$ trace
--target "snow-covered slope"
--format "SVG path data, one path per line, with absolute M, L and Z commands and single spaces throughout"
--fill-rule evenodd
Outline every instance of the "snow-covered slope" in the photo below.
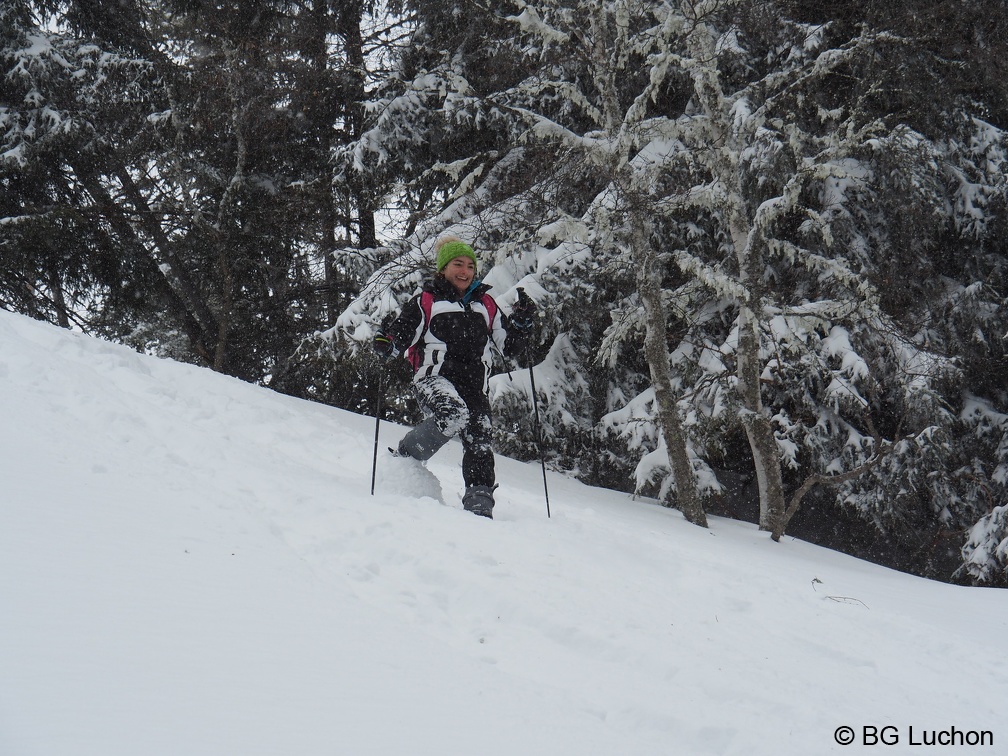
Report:
M 441 488 L 423 471 L 382 454 L 376 495 L 369 495 L 374 420 L 276 394 L 193 367 L 139 356 L 127 350 L 0 311 L 0 753 L 4 756 L 302 756 L 416 754 L 499 756 L 585 754 L 816 754 L 862 750 L 866 726 L 892 726 L 901 743 L 885 752 L 919 751 L 911 742 L 942 730 L 989 731 L 995 743 L 973 751 L 1008 754 L 1008 733 L 1001 710 L 1008 699 L 1008 593 L 930 583 L 795 541 L 776 544 L 750 526 L 715 518 L 709 531 L 690 526 L 675 512 L 550 474 L 551 520 L 546 517 L 540 468 L 498 458 L 498 518 L 492 522 L 461 511 L 460 449 L 453 442 L 428 464 Z M 838 726 L 854 727 L 855 745 L 843 749 L 833 738 Z M 405 431 L 383 424 L 382 449 Z

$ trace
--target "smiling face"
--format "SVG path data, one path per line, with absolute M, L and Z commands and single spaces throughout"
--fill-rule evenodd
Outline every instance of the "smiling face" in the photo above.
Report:
M 462 295 L 473 282 L 476 270 L 476 265 L 470 257 L 466 256 L 460 256 L 453 259 L 443 268 L 442 273 L 445 277 L 456 289 Z

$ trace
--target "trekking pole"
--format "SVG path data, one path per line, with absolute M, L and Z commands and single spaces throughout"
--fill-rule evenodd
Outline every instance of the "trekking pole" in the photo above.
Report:
M 539 450 L 539 461 L 542 465 L 542 489 L 546 495 L 546 517 L 549 518 L 549 488 L 546 484 L 546 455 L 542 448 L 542 423 L 539 419 L 539 402 L 538 395 L 535 390 L 535 373 L 532 369 L 532 355 L 526 343 L 525 345 L 525 360 L 528 364 L 528 379 L 532 386 L 532 408 L 535 418 L 535 443 Z M 518 300 L 525 296 L 525 290 L 519 285 L 518 290 Z
M 383 406 L 384 388 L 384 371 L 379 373 L 378 384 L 378 396 L 375 413 L 375 427 L 373 456 L 371 486 L 371 495 L 374 496 L 377 464 L 379 434 L 380 420 Z
M 526 347 L 526 359 L 528 363 L 532 395 L 532 401 L 534 409 L 534 415 L 537 432 L 537 443 L 542 469 L 545 497 L 547 512 L 547 517 L 551 519 L 545 460 L 543 445 L 543 436 L 538 407 L 537 394 L 531 356 L 528 347 Z

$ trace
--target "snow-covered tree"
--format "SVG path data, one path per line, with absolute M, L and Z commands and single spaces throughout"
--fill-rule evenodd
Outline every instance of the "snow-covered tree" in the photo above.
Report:
M 2 173 L 12 192 L 5 192 L 4 287 L 10 307 L 124 340 L 141 348 L 195 361 L 250 380 L 269 381 L 297 394 L 305 387 L 286 363 L 303 337 L 319 329 L 356 294 L 374 259 L 374 214 L 382 187 L 338 181 L 333 161 L 336 147 L 355 136 L 361 122 L 371 24 L 362 3 L 216 3 L 141 0 L 116 4 L 23 2 L 14 5 L 3 28 L 4 91 Z
M 129 276 L 144 277 L 158 270 L 109 243 L 100 218 L 86 207 L 91 203 L 86 189 L 71 167 L 71 160 L 79 163 L 93 145 L 102 107 L 116 114 L 116 129 L 136 128 L 138 119 L 129 112 L 151 81 L 150 63 L 127 52 L 110 51 L 86 40 L 51 31 L 43 24 L 48 8 L 43 4 L 16 2 L 6 4 L 0 12 L 0 183 L 0 301 L 6 307 L 63 325 L 79 324 L 82 310 L 95 306 L 96 295 L 103 294 L 107 302 L 127 295 L 123 283 Z
M 997 507 L 978 521 L 970 531 L 967 542 L 963 549 L 964 571 L 980 583 L 1004 586 L 1008 585 L 1008 505 L 1002 505 Z
M 592 389 L 594 429 L 606 445 L 624 439 L 638 465 L 637 484 L 682 498 L 680 481 L 692 478 L 701 495 L 719 495 L 718 471 L 747 457 L 758 481 L 761 526 L 779 537 L 806 495 L 850 507 L 888 534 L 967 526 L 984 512 L 983 481 L 970 484 L 965 469 L 985 469 L 997 453 L 976 431 L 976 415 L 957 410 L 972 380 L 962 358 L 977 366 L 1001 359 L 1003 268 L 996 245 L 1003 214 L 1002 133 L 974 98 L 983 75 L 946 75 L 967 70 L 947 55 L 951 49 L 908 9 L 873 9 L 860 24 L 822 4 L 727 1 L 565 3 L 544 1 L 442 8 L 422 17 L 414 66 L 382 108 L 370 138 L 358 144 L 361 165 L 409 156 L 421 223 L 407 247 L 422 260 L 425 241 L 449 226 L 468 232 L 509 284 L 531 275 L 547 292 L 548 324 L 572 345 L 570 361 Z M 417 282 L 406 278 L 394 297 L 383 283 L 354 310 L 357 324 L 394 307 Z M 948 253 L 960 241 L 951 281 L 929 263 L 909 278 L 906 269 Z M 980 34 L 972 3 L 959 31 Z M 998 412 L 1001 390 L 984 394 L 986 412 Z M 956 469 L 933 486 L 935 463 Z M 936 327 L 933 319 L 945 310 L 954 320 Z M 426 142 L 433 143 L 437 159 L 424 161 Z M 989 101 L 1003 112 L 1003 87 Z M 978 47 L 989 57 L 989 36 Z M 488 70 L 486 60 L 509 62 Z M 967 335 L 966 350 L 952 342 Z

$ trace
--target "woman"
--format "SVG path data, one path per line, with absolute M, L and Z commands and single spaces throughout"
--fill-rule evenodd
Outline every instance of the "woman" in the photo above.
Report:
M 407 352 L 415 365 L 414 389 L 428 416 L 402 439 L 396 453 L 425 461 L 457 434 L 463 445 L 462 473 L 466 488 L 463 500 L 464 509 L 491 518 L 494 504 L 495 470 L 491 441 L 491 412 L 488 390 L 493 348 L 510 357 L 520 355 L 535 324 L 535 306 L 522 290 L 510 317 L 504 315 L 488 292 L 489 288 L 477 278 L 477 259 L 472 247 L 455 237 L 445 237 L 436 244 L 436 274 L 424 284 L 423 291 L 407 303 L 390 327 L 376 336 L 372 346 L 383 358 Z

